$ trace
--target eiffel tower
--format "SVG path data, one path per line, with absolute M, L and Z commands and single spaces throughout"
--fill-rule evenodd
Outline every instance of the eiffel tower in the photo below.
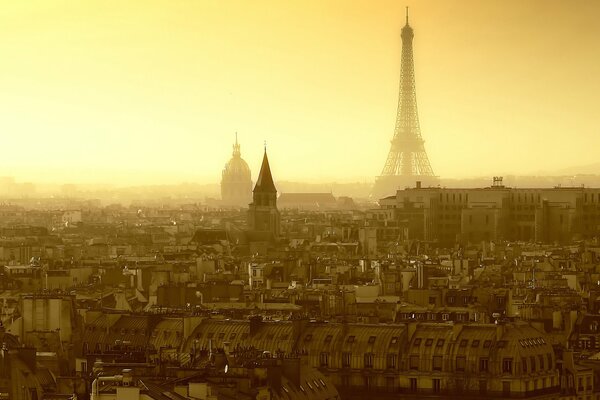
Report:
M 395 195 L 397 189 L 402 189 L 406 186 L 413 186 L 418 181 L 426 185 L 436 185 L 437 181 L 425 150 L 424 141 L 421 135 L 417 109 L 412 42 L 414 35 L 413 29 L 408 22 L 408 6 L 406 12 L 406 23 L 401 32 L 402 43 L 401 66 L 401 74 L 396 123 L 389 153 L 381 174 L 376 180 L 372 192 L 372 196 L 377 199 L 382 196 Z

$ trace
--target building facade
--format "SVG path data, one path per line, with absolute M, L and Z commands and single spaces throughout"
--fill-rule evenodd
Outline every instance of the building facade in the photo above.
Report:
M 397 191 L 396 195 L 379 200 L 380 208 L 387 211 L 383 217 L 407 228 L 408 239 L 436 242 L 442 244 L 465 243 L 479 243 L 483 241 L 520 241 L 550 243 L 561 243 L 593 237 L 597 234 L 600 223 L 600 189 L 579 187 L 531 188 L 509 188 L 498 184 L 485 188 L 461 189 L 430 187 L 424 188 L 419 186 Z

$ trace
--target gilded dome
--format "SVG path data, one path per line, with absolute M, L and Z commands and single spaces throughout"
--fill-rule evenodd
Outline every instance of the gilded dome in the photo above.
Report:
M 251 198 L 252 189 L 251 172 L 249 167 L 245 160 L 241 158 L 240 146 L 238 143 L 236 133 L 236 140 L 233 146 L 233 151 L 232 158 L 226 164 L 222 172 L 221 193 L 223 202 L 228 205 L 246 205 L 250 202 Z
M 237 134 L 236 136 L 236 141 L 233 147 L 233 152 L 232 157 L 226 164 L 223 170 L 222 177 L 224 181 L 237 182 L 243 182 L 251 180 L 251 173 L 248 165 L 245 160 L 241 158 L 240 146 L 237 141 Z

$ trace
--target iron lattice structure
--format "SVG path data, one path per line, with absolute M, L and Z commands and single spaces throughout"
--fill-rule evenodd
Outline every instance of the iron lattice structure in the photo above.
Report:
M 408 22 L 408 10 L 407 8 L 406 23 L 401 32 L 402 43 L 401 66 L 401 74 L 396 123 L 390 150 L 380 178 L 396 176 L 401 176 L 406 178 L 435 177 L 424 147 L 424 141 L 421 134 L 418 116 L 416 97 L 413 54 L 413 43 L 414 33 Z

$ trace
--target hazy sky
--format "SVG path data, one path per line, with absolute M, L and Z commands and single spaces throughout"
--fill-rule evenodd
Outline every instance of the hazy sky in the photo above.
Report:
M 219 182 L 223 164 L 229 159 L 236 130 L 239 134 L 242 152 L 256 179 L 266 139 L 275 180 L 346 181 L 371 179 L 381 172 L 393 131 L 397 104 L 401 43 L 399 34 L 404 22 L 404 6 L 410 6 L 414 38 L 417 97 L 422 131 L 433 170 L 443 178 L 541 171 L 595 163 L 600 145 L 600 1 L 527 0 L 416 1 L 250 0 L 88 0 L 60 1 L 0 0 L 0 123 L 1 141 L 0 175 L 11 175 L 25 181 L 142 183 Z

